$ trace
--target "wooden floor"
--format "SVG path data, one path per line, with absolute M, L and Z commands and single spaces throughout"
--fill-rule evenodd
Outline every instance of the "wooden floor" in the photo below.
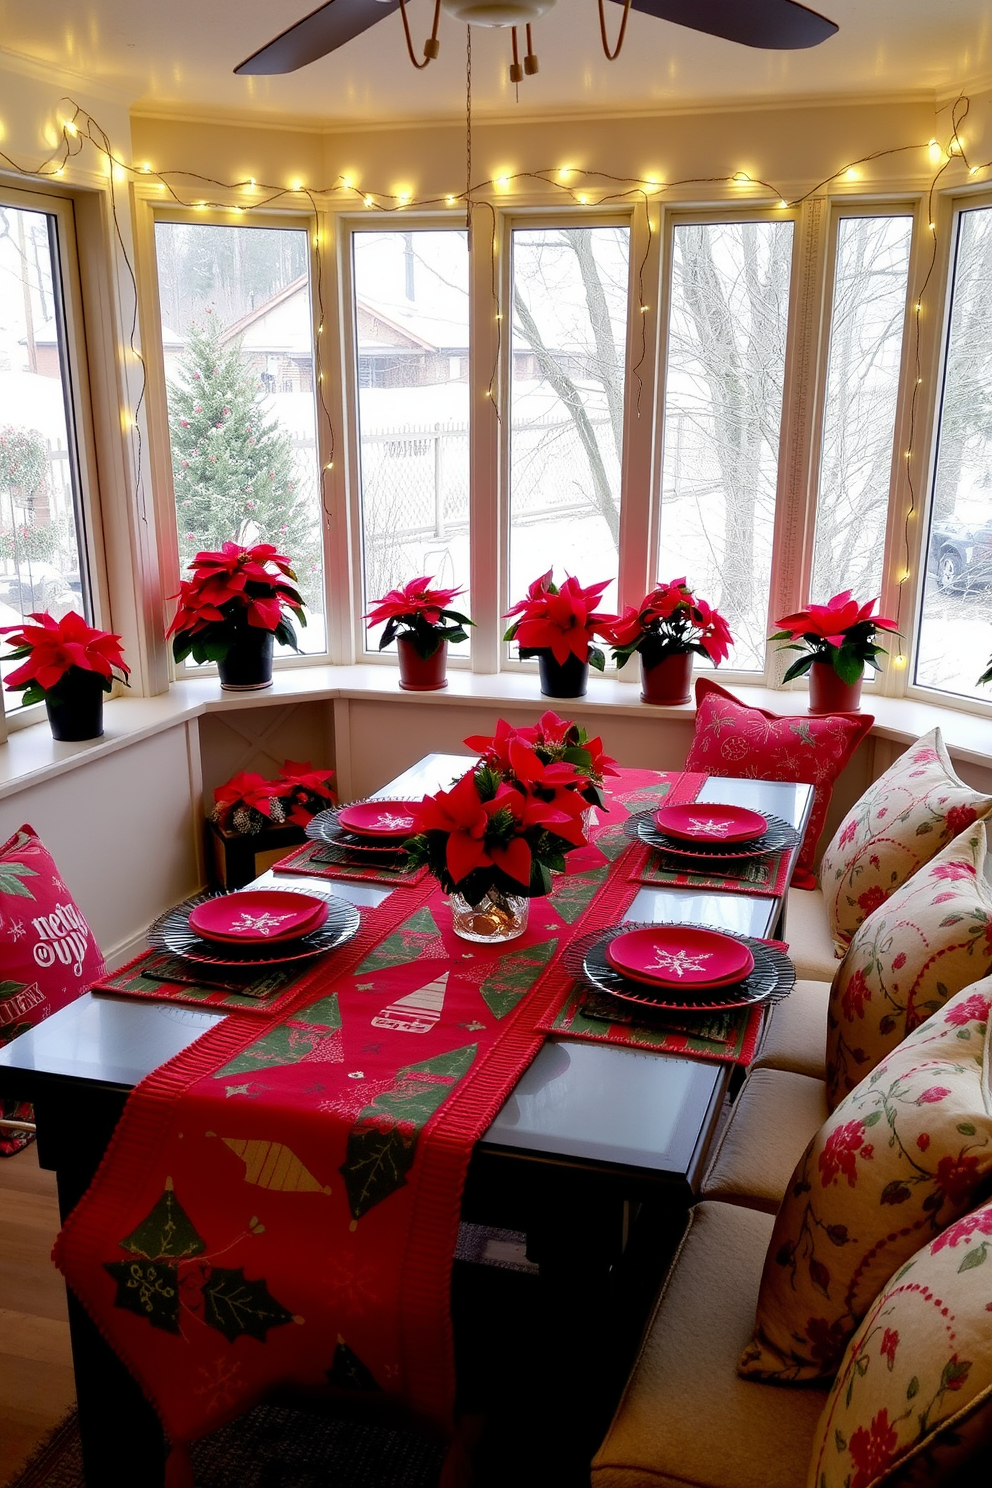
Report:
M 0 1157 L 0 1484 L 6 1484 L 42 1438 L 60 1419 L 75 1399 L 63 1282 L 49 1256 L 59 1225 L 54 1173 L 40 1170 L 34 1144 L 12 1157 Z

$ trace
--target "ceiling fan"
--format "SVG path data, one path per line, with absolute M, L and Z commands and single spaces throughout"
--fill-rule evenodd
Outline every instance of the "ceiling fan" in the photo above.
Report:
M 835 23 L 794 0 L 629 0 L 628 8 L 702 32 L 753 47 L 772 49 L 805 49 L 822 43 L 839 29 Z M 269 75 L 294 71 L 338 49 L 399 8 L 403 0 L 327 0 L 323 5 L 263 46 L 234 69 L 237 74 Z M 557 0 L 439 0 L 440 8 L 461 23 L 475 26 L 512 27 L 529 25 L 553 8 Z M 433 33 L 425 48 L 426 60 L 437 55 L 437 14 Z M 628 0 L 614 0 L 623 7 Z

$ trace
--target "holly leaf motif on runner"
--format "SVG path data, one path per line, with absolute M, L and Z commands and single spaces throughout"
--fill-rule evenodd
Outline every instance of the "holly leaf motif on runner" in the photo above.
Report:
M 202 1253 L 206 1246 L 179 1202 L 172 1188 L 172 1179 L 167 1179 L 163 1194 L 145 1218 L 131 1233 L 119 1242 L 121 1248 L 152 1262 L 166 1258 L 181 1259 Z
M 217 1267 L 211 1269 L 202 1287 L 204 1321 L 232 1343 L 246 1335 L 265 1343 L 268 1330 L 293 1321 L 293 1316 L 270 1293 L 264 1280 L 247 1281 L 243 1268 L 230 1269 Z
M 436 1111 L 471 1066 L 479 1046 L 474 1043 L 398 1070 L 393 1086 L 380 1094 L 360 1112 L 348 1139 L 345 1163 L 339 1168 L 346 1185 L 352 1217 L 356 1220 L 406 1183 L 406 1174 L 413 1164 L 419 1130 Z
M 325 1371 L 326 1378 L 331 1385 L 338 1389 L 364 1392 L 381 1391 L 381 1388 L 368 1368 L 358 1356 L 339 1338 L 335 1351 L 331 1368 Z
M 180 1333 L 178 1275 L 176 1266 L 143 1260 L 104 1263 L 104 1267 L 117 1284 L 114 1306 L 134 1313 L 155 1328 L 175 1334 Z

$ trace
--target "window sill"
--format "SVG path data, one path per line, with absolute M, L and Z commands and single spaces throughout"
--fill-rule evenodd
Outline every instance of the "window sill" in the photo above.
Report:
M 395 671 L 378 665 L 314 666 L 276 670 L 272 687 L 260 693 L 223 693 L 216 678 L 176 681 L 167 693 L 152 698 L 120 697 L 105 704 L 105 734 L 101 739 L 73 744 L 54 742 L 46 721 L 13 732 L 0 748 L 0 799 L 203 715 L 314 701 L 361 700 L 437 709 L 482 704 L 491 706 L 495 717 L 501 710 L 538 712 L 546 708 L 578 713 L 587 726 L 599 729 L 610 716 L 693 719 L 695 703 L 671 707 L 644 704 L 631 684 L 610 678 L 592 677 L 586 698 L 572 702 L 541 697 L 535 675 L 521 672 L 479 674 L 461 670 L 449 672 L 449 686 L 441 692 L 401 692 Z M 992 720 L 930 703 L 866 694 L 865 711 L 876 715 L 871 734 L 905 747 L 938 724 L 948 749 L 953 759 L 988 768 L 992 759 Z M 733 689 L 743 702 L 778 712 L 803 713 L 807 694 L 736 684 Z

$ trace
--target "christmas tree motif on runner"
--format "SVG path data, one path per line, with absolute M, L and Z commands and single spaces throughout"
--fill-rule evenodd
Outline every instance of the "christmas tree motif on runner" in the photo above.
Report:
M 281 1144 L 258 1139 L 244 1139 L 224 1137 L 223 1141 L 245 1164 L 245 1182 L 267 1190 L 277 1192 L 314 1192 L 329 1195 L 332 1187 L 322 1185 L 317 1181 L 291 1149 Z
M 264 1343 L 269 1329 L 296 1320 L 269 1292 L 264 1280 L 247 1280 L 243 1268 L 214 1267 L 207 1260 L 192 1259 L 204 1256 L 208 1248 L 174 1194 L 172 1180 L 167 1178 L 164 1192 L 144 1220 L 118 1244 L 132 1256 L 128 1261 L 105 1263 L 105 1268 L 118 1285 L 114 1306 L 134 1313 L 148 1322 L 151 1327 L 181 1335 L 181 1312 L 221 1333 L 230 1343 L 245 1334 Z
M 471 1067 L 479 1046 L 473 1043 L 440 1056 L 404 1067 L 397 1072 L 393 1085 L 362 1109 L 348 1138 L 346 1161 L 340 1170 L 345 1180 L 352 1215 L 355 1220 L 406 1184 L 406 1174 L 413 1164 L 418 1133 Z
M 371 1020 L 372 1027 L 418 1034 L 425 1034 L 431 1031 L 439 1019 L 442 1011 L 449 973 L 445 972 L 441 977 L 436 978 L 426 985 L 396 1000 Z
M 511 1012 L 534 984 L 555 953 L 558 943 L 557 937 L 538 944 L 520 948 L 503 956 L 483 979 L 480 988 L 480 994 L 495 1017 L 501 1019 Z
M 279 1025 L 249 1045 L 231 1061 L 215 1073 L 214 1078 L 219 1079 L 237 1074 L 252 1073 L 264 1068 L 290 1065 L 303 1062 L 338 1062 L 341 1057 L 341 1020 L 337 994 L 331 994 L 303 1011 L 306 1021 L 299 1017 Z
M 610 863 L 614 862 L 630 845 L 630 839 L 626 834 L 623 825 L 619 824 L 610 827 L 595 839 L 594 846 L 600 850 Z
M 637 811 L 660 803 L 663 798 L 670 792 L 673 782 L 668 780 L 640 787 L 633 791 L 626 793 L 621 792 L 614 797 L 614 801 L 623 803 L 632 814 Z
M 346 1344 L 339 1334 L 331 1368 L 324 1372 L 328 1381 L 335 1388 L 348 1391 L 381 1392 L 381 1388 L 368 1368 L 362 1361 Z
M 375 947 L 356 970 L 355 976 L 364 976 L 370 973 L 424 958 L 432 958 L 443 954 L 443 945 L 437 925 L 429 908 L 424 907 L 409 918 L 396 931 Z
M 605 866 L 574 875 L 563 874 L 558 877 L 552 895 L 552 905 L 559 915 L 567 924 L 574 924 L 589 905 L 597 892 L 606 880 L 609 869 Z

